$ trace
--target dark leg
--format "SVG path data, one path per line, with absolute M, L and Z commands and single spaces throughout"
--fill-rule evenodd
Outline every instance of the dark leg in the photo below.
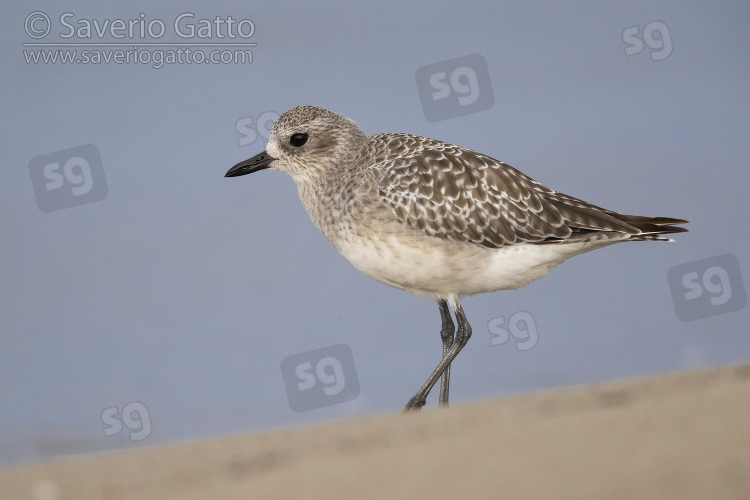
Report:
M 443 358 L 446 357 L 454 342 L 455 325 L 452 320 L 447 302 L 441 299 L 438 303 L 442 322 L 441 333 L 441 337 L 443 345 Z M 449 398 L 450 370 L 450 363 L 443 372 L 441 379 L 439 399 L 439 406 L 448 406 Z
M 470 326 L 459 301 L 457 299 L 454 309 L 458 326 L 455 340 L 451 347 L 424 384 L 406 405 L 403 411 L 405 413 L 412 410 L 418 410 L 425 405 L 427 396 L 437 381 L 442 375 L 468 341 L 471 335 L 472 331 Z

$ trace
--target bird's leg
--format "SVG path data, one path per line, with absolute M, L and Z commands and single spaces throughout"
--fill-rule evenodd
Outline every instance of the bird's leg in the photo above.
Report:
M 454 307 L 456 318 L 458 325 L 455 340 L 448 351 L 427 380 L 417 392 L 409 401 L 402 412 L 404 413 L 414 410 L 419 410 L 425 405 L 427 396 L 437 381 L 442 375 L 468 341 L 472 332 L 471 328 L 460 304 L 460 300 L 456 300 Z
M 445 300 L 440 300 L 438 304 L 442 321 L 441 334 L 443 349 L 443 358 L 446 357 L 454 342 L 455 325 L 452 320 L 449 309 L 448 304 Z M 439 398 L 439 406 L 448 406 L 449 400 L 450 368 L 449 363 L 442 374 L 441 379 Z

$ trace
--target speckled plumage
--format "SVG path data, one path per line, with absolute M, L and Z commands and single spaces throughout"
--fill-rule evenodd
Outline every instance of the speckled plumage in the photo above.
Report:
M 460 300 L 461 296 L 521 287 L 539 278 L 572 256 L 622 241 L 654 240 L 670 241 L 661 234 L 687 231 L 675 225 L 687 222 L 681 219 L 640 217 L 620 214 L 549 189 L 507 164 L 461 146 L 409 134 L 391 133 L 366 136 L 353 122 L 333 112 L 313 106 L 300 106 L 283 113 L 274 126 L 265 152 L 232 168 L 227 176 L 241 175 L 263 168 L 285 172 L 295 180 L 301 200 L 316 225 L 346 259 L 365 274 L 385 284 L 453 305 L 461 331 Z M 305 135 L 305 143 L 298 146 L 292 144 L 294 134 Z M 414 398 L 423 399 L 431 387 L 428 379 L 428 389 Z

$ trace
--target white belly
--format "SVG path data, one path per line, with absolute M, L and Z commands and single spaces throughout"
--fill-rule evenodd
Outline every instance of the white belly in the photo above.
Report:
M 540 278 L 572 256 L 616 242 L 610 241 L 593 245 L 589 242 L 539 245 L 531 244 L 521 244 L 495 249 L 427 236 L 421 237 L 410 237 L 401 233 L 374 238 L 370 236 L 353 240 L 338 242 L 337 246 L 344 257 L 364 274 L 382 283 L 405 290 L 420 296 L 436 299 L 447 299 L 451 296 L 463 296 L 522 287 Z

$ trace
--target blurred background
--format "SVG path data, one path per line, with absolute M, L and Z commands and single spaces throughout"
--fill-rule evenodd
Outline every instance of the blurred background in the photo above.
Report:
M 225 180 L 229 167 L 263 150 L 273 121 L 284 111 L 301 103 L 322 106 L 355 120 L 365 133 L 408 132 L 461 144 L 511 164 L 549 187 L 619 212 L 689 219 L 689 231 L 670 244 L 619 245 L 572 259 L 544 279 L 519 290 L 482 295 L 463 301 L 475 334 L 453 366 L 452 403 L 750 360 L 746 287 L 750 249 L 746 217 L 750 195 L 750 34 L 750 3 L 738 1 L 714 5 L 699 1 L 535 3 L 388 2 L 377 4 L 246 2 L 132 2 L 118 7 L 71 0 L 1 6 L 2 91 L 0 206 L 0 467 L 25 464 L 82 454 L 142 447 L 399 411 L 435 367 L 441 354 L 437 305 L 369 280 L 346 262 L 309 221 L 291 179 L 274 171 Z

